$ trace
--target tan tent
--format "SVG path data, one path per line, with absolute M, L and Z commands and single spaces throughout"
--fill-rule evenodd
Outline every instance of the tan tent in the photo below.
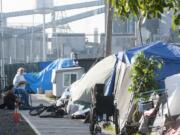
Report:
M 98 83 L 105 83 L 106 81 L 110 76 L 113 70 L 113 69 L 116 59 L 115 55 L 111 55 L 111 56 L 105 58 L 92 67 L 80 80 L 73 85 L 72 86 L 70 90 L 71 92 L 72 101 L 75 102 L 83 102 L 90 103 L 91 101 L 91 90 L 97 82 Z
M 115 63 L 116 59 L 115 54 L 104 59 L 98 63 L 88 71 L 82 79 L 77 82 L 71 87 L 71 91 L 72 101 L 82 103 L 82 102 L 91 103 L 91 90 L 97 82 L 98 83 L 106 83 L 107 79 L 111 76 Z M 128 65 L 124 63 L 121 61 L 119 61 L 116 70 L 116 78 L 114 90 L 116 91 L 115 99 L 117 103 L 117 106 L 120 112 L 120 122 L 122 125 L 126 121 L 128 112 L 130 108 L 131 93 L 128 92 L 128 88 L 131 82 L 130 77 L 130 65 Z

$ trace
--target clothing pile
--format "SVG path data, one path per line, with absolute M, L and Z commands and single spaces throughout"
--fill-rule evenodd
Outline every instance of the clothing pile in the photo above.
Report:
M 45 106 L 42 104 L 38 105 L 40 106 L 33 107 L 30 109 L 29 114 L 32 116 L 37 116 L 37 115 L 41 118 L 53 117 L 54 118 L 61 118 L 65 116 L 63 115 L 67 115 L 67 113 L 66 109 L 69 99 L 69 95 L 67 91 L 65 89 L 65 91 L 59 100 L 57 100 L 56 104 L 48 105 L 50 106 Z
M 41 118 L 53 117 L 54 118 L 60 118 L 65 117 L 63 116 L 67 114 L 63 108 L 64 107 L 58 107 L 54 104 L 49 106 L 45 106 L 42 104 L 38 105 L 40 106 L 33 107 L 30 109 L 29 114 L 32 116 L 37 116 L 37 115 Z
M 84 106 L 77 104 L 75 104 L 71 103 L 70 94 L 69 89 L 65 89 L 65 90 L 62 95 L 56 102 L 56 104 L 48 105 L 50 106 L 45 106 L 42 104 L 39 105 L 35 107 L 31 107 L 29 114 L 32 116 L 39 116 L 41 118 L 53 117 L 54 118 L 61 118 L 65 116 L 65 115 L 69 115 L 72 119 L 85 119 L 88 114 L 90 110 L 89 108 L 85 108 Z

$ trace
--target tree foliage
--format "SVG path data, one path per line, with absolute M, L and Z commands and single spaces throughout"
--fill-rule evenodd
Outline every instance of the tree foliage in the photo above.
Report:
M 163 61 L 154 57 L 155 56 L 149 57 L 151 58 L 146 57 L 144 53 L 142 52 L 140 52 L 140 53 L 136 55 L 134 64 L 133 65 L 131 69 L 131 76 L 132 82 L 128 90 L 134 93 L 134 110 L 132 116 L 132 122 L 139 122 L 140 118 L 141 118 L 141 114 L 138 110 L 138 99 L 148 100 L 149 96 L 145 95 L 142 96 L 143 93 L 146 92 L 154 90 L 156 90 L 160 87 L 155 79 L 158 76 L 156 75 L 158 74 L 154 73 L 162 68 Z M 129 134 L 135 134 L 139 131 L 135 130 L 133 131 L 127 131 L 132 133 Z
M 155 90 L 158 89 L 158 84 L 156 80 L 155 79 L 157 76 L 158 75 L 154 72 L 162 68 L 162 62 L 158 60 L 153 57 L 147 58 L 142 51 L 141 53 L 137 54 L 136 58 L 131 70 L 131 75 L 132 83 L 129 88 L 129 91 L 131 91 L 135 93 L 135 98 L 139 98 L 141 97 L 141 93 L 146 92 L 151 90 Z
M 141 17 L 147 17 L 148 19 L 155 18 L 161 18 L 163 13 L 165 13 L 171 11 L 173 14 L 172 24 L 172 28 L 175 30 L 177 25 L 178 26 L 180 27 L 180 0 L 110 0 L 114 9 L 115 14 L 123 18 L 128 18 L 134 16 L 138 18 L 138 19 Z M 180 33 L 180 28 L 179 31 Z

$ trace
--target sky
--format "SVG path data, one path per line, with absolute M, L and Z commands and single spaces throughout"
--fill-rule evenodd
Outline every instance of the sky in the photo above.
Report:
M 104 31 L 104 14 L 100 14 L 102 15 L 98 15 L 84 19 L 76 21 L 67 25 L 70 27 L 70 32 L 92 34 L 95 28 L 97 28 L 99 33 L 103 33 Z M 3 12 L 7 12 L 18 11 L 22 10 L 35 9 L 36 7 L 36 0 L 2 0 L 3 4 Z M 42 23 L 42 15 L 30 15 L 32 16 L 27 16 L 11 18 L 8 19 L 8 25 L 15 26 L 27 26 L 36 25 Z M 54 5 L 63 5 L 75 3 L 85 2 L 90 1 L 95 1 L 93 0 L 54 0 Z M 65 11 L 63 12 L 63 17 L 68 16 L 79 13 L 89 10 L 93 9 L 91 8 L 87 8 L 85 9 L 81 9 L 69 11 Z M 56 17 L 61 18 L 62 16 L 61 12 L 56 15 Z M 48 21 L 50 20 L 50 16 L 48 14 L 46 17 L 46 21 Z

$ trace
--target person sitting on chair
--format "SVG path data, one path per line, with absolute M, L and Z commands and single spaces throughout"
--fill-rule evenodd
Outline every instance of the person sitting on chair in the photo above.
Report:
M 16 93 L 19 97 L 20 96 L 21 103 L 26 106 L 29 106 L 29 97 L 28 93 L 25 88 L 26 88 L 26 81 L 24 77 L 24 68 L 20 67 L 17 71 L 17 73 L 14 78 L 13 80 L 13 84 L 15 88 L 15 95 Z

